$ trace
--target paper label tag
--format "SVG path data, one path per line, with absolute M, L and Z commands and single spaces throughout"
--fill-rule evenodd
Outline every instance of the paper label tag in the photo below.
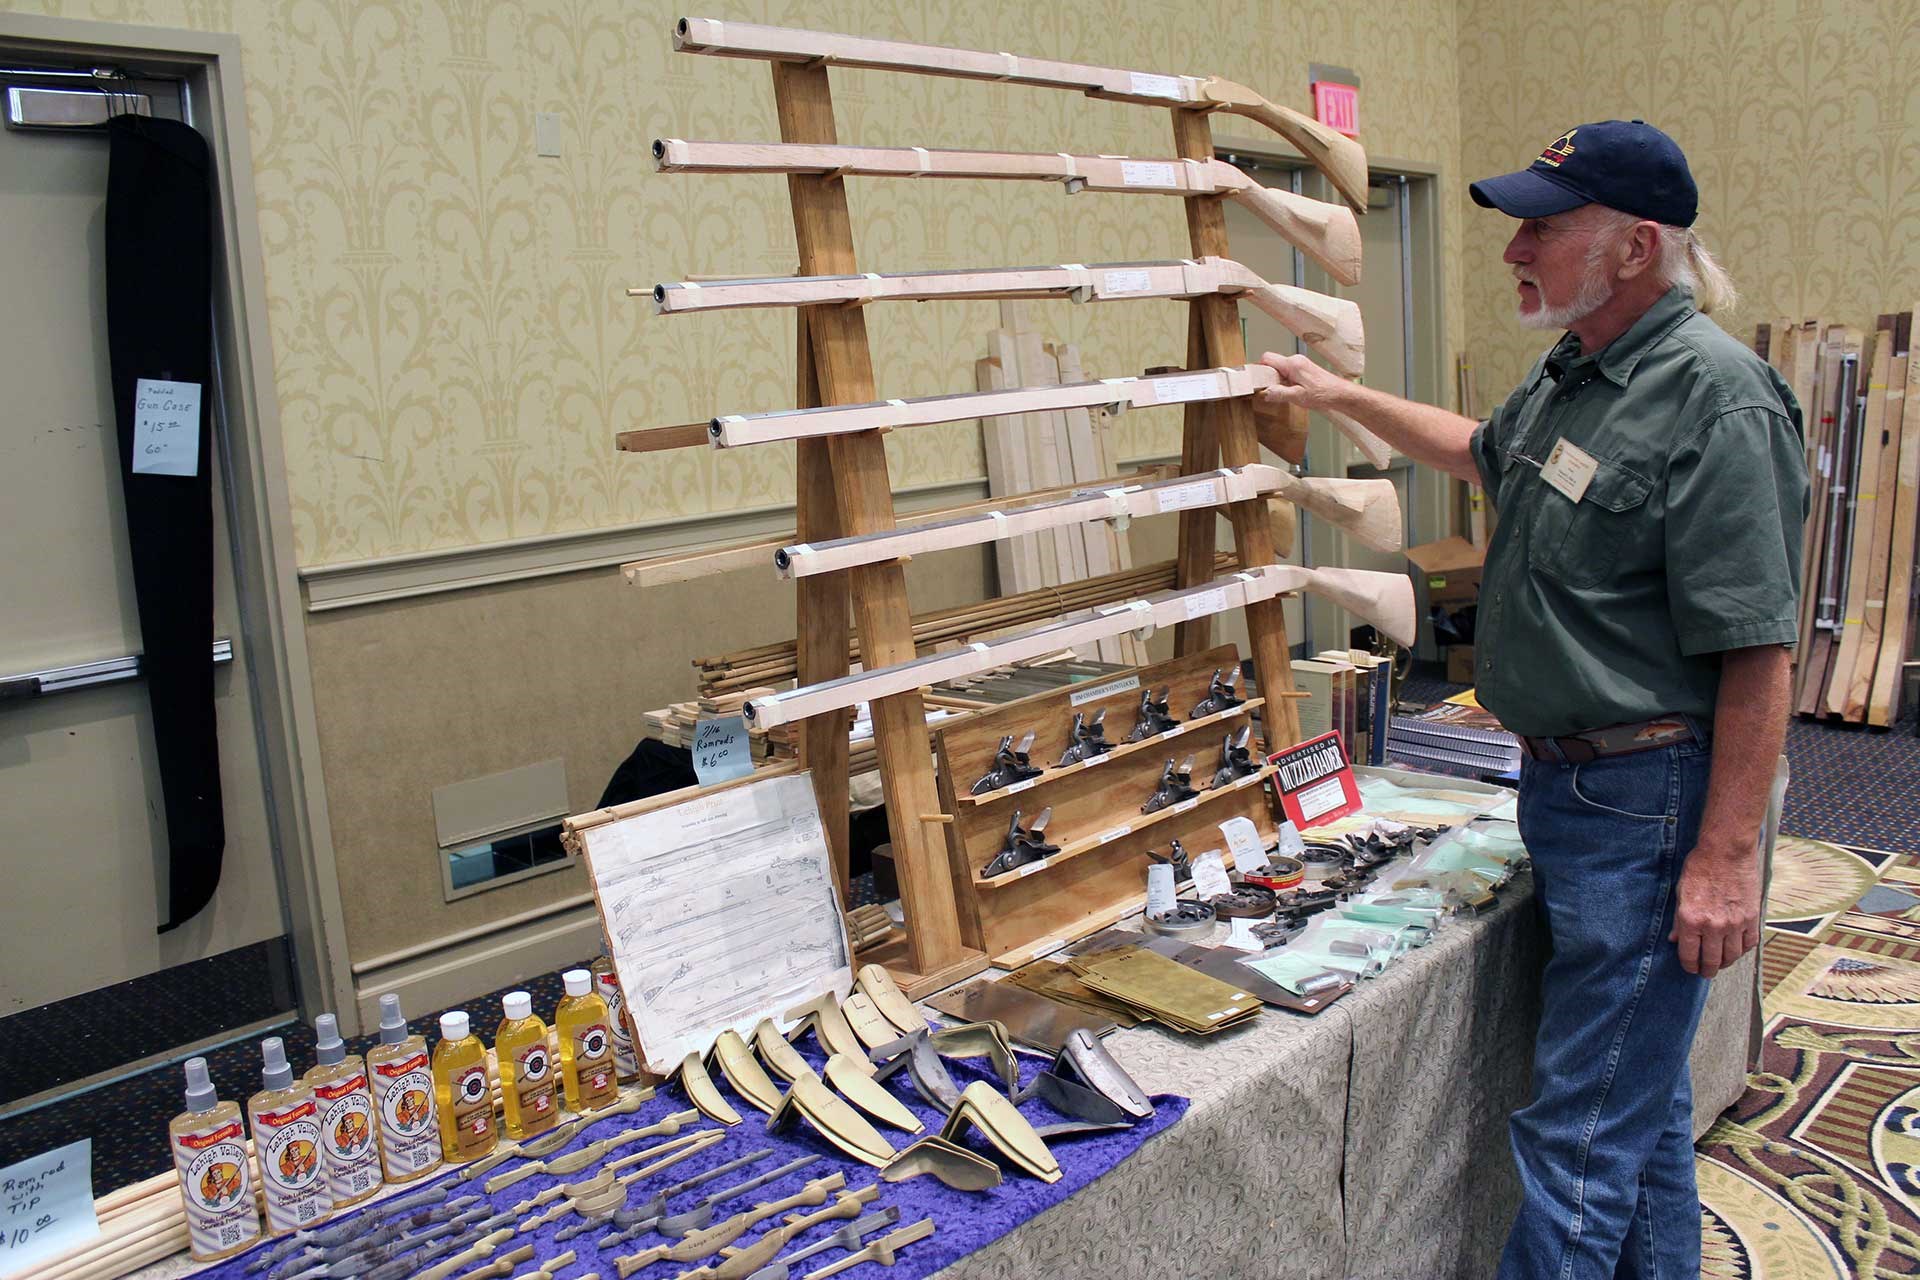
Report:
M 91 1141 L 89 1137 L 0 1170 L 0 1274 L 11 1275 L 27 1269 L 34 1263 L 98 1238 L 101 1234 L 95 1214 L 91 1177 Z M 244 1182 L 245 1173 L 236 1174 Z
M 1049 859 L 1043 859 L 1026 865 L 1018 870 L 1017 878 L 1022 878 L 1043 870 L 1049 865 Z
M 1111 294 L 1122 294 L 1143 292 L 1151 287 L 1151 278 L 1149 272 L 1142 270 L 1124 270 L 1102 272 L 1102 287 L 1105 292 Z
M 1195 401 L 1210 398 L 1215 388 L 1216 380 L 1211 374 L 1155 378 L 1150 380 L 1156 403 L 1174 403 Z
M 136 379 L 134 438 L 131 470 L 138 474 L 193 476 L 198 474 L 201 383 L 165 380 Z
M 1549 485 L 1575 503 L 1581 500 L 1592 479 L 1598 464 L 1594 457 L 1562 437 L 1557 440 L 1542 470 L 1542 477 Z
M 754 772 L 748 734 L 743 716 L 737 715 L 701 721 L 696 724 L 692 754 L 693 765 L 699 784 L 705 786 L 747 776 Z
M 1131 95 L 1179 100 L 1183 98 L 1182 84 L 1179 77 L 1146 73 L 1132 72 L 1129 78 Z
M 1197 895 L 1203 900 L 1232 893 L 1232 888 L 1220 851 L 1214 850 L 1199 855 L 1192 859 L 1191 866 L 1193 881 Z
M 1293 822 L 1289 820 L 1281 822 L 1278 831 L 1278 840 L 1276 852 L 1281 855 L 1298 858 L 1305 854 L 1305 846 L 1297 828 Z
M 1098 838 L 1098 843 L 1103 844 L 1122 837 L 1130 833 L 1132 829 L 1129 825 L 1123 825 L 1103 831 Z
M 1151 162 L 1126 160 L 1121 165 L 1123 185 L 1127 186 L 1176 187 L 1175 165 L 1163 162 Z
M 1227 607 L 1227 595 L 1225 587 L 1217 587 L 1185 597 L 1184 602 L 1185 617 L 1190 620 L 1223 612 Z
M 1234 860 L 1235 867 L 1243 873 L 1257 872 L 1268 867 L 1267 857 L 1256 825 L 1248 817 L 1236 816 L 1218 824 Z
M 1040 779 L 1030 779 L 1008 785 L 1004 790 L 1005 794 L 1015 794 L 1032 788 Z
M 1340 806 L 1345 800 L 1344 790 L 1339 779 L 1330 778 L 1311 785 L 1299 792 L 1296 798 L 1305 818 L 1310 820 Z
M 1072 690 L 1069 696 L 1070 706 L 1078 707 L 1086 703 L 1139 689 L 1141 680 L 1136 676 L 1130 676 L 1096 684 L 1084 685 Z
M 1173 911 L 1176 898 L 1174 870 L 1170 865 L 1156 863 L 1149 866 L 1147 878 L 1147 898 L 1146 913 L 1150 916 L 1163 916 Z
M 1263 953 L 1266 946 L 1251 934 L 1255 921 L 1245 917 L 1236 917 L 1232 921 L 1229 935 L 1221 945 L 1251 953 Z
M 1163 513 L 1203 506 L 1212 505 L 1216 495 L 1216 484 L 1209 479 L 1155 489 L 1156 511 Z
M 1086 767 L 1090 767 L 1104 763 L 1112 757 L 1108 754 L 1100 754 L 1089 758 L 1081 763 Z
M 1178 814 L 1188 812 L 1197 807 L 1200 797 L 1196 797 L 1171 805 L 1168 812 Z

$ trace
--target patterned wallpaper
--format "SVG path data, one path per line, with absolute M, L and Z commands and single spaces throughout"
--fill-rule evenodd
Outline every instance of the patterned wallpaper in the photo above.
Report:
M 638 0 L 32 0 L 18 7 L 69 16 L 238 32 L 243 43 L 274 352 L 300 562 L 312 565 L 790 501 L 791 448 L 621 456 L 610 447 L 614 431 L 790 404 L 793 338 L 784 314 L 754 313 L 662 320 L 624 289 L 697 273 L 786 273 L 794 268 L 786 185 L 777 179 L 655 175 L 646 148 L 655 135 L 747 140 L 777 137 L 769 75 L 760 63 L 672 54 L 667 32 L 683 6 Z M 1453 0 L 1191 1 L 843 0 L 805 5 L 754 0 L 709 11 L 718 16 L 1230 77 L 1304 108 L 1309 59 L 1360 71 L 1365 142 L 1379 154 L 1444 164 L 1446 208 L 1463 200 L 1452 179 L 1460 144 Z M 861 266 L 884 270 L 1181 256 L 1187 243 L 1177 200 L 1075 195 L 1042 185 L 855 180 L 852 196 Z M 1165 154 L 1172 145 L 1165 113 L 1050 91 L 847 71 L 834 76 L 842 140 L 881 144 Z M 871 318 L 883 396 L 970 390 L 991 304 L 884 307 Z M 1083 346 L 1088 370 L 1107 377 L 1181 359 L 1185 316 L 1172 304 L 1052 309 L 1049 327 Z M 887 443 L 898 488 L 984 475 L 977 428 L 962 424 L 895 433 Z M 1121 420 L 1123 457 L 1176 451 L 1178 417 L 1141 413 Z M 1447 219 L 1449 319 L 1461 332 L 1458 219 Z M 534 113 L 560 116 L 563 156 L 535 156 Z
M 1715 318 L 1744 339 L 1757 322 L 1785 315 L 1869 323 L 1878 312 L 1910 308 L 1920 296 L 1920 7 L 1907 0 L 1624 0 L 1598 9 L 1562 0 L 1458 0 L 1463 182 L 1521 167 L 1568 126 L 1604 118 L 1645 118 L 1673 135 L 1686 152 L 1701 190 L 1700 230 L 1746 295 L 1737 312 Z M 1499 258 L 1512 222 L 1463 199 L 1465 346 L 1477 360 L 1483 408 L 1504 397 L 1547 343 L 1513 322 L 1511 281 Z

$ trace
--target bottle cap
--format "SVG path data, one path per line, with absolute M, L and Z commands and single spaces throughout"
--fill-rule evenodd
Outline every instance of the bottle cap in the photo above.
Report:
M 407 1023 L 402 1013 L 399 997 L 395 994 L 384 994 L 379 997 L 380 1017 L 379 1029 L 381 1044 L 395 1044 L 407 1039 Z
M 315 1019 L 316 1047 L 316 1064 L 329 1065 L 340 1063 L 345 1058 L 345 1045 L 338 1033 L 336 1015 L 324 1012 Z
M 530 993 L 523 991 L 515 991 L 505 994 L 502 1003 L 504 1013 L 507 1019 L 516 1021 L 531 1016 L 532 1004 Z
M 442 1014 L 439 1021 L 441 1036 L 444 1041 L 459 1041 L 469 1037 L 470 1031 L 468 1015 L 463 1011 L 456 1010 Z
M 283 1040 L 278 1037 L 270 1037 L 261 1042 L 263 1061 L 262 1081 L 264 1090 L 275 1091 L 289 1088 L 293 1082 L 293 1073 L 286 1059 Z
M 217 1105 L 217 1093 L 210 1080 L 207 1061 L 202 1056 L 188 1059 L 185 1065 L 186 1086 L 185 1099 L 187 1111 L 203 1112 L 211 1109 Z
M 592 974 L 586 969 L 573 969 L 565 972 L 562 976 L 566 995 L 573 997 L 585 996 L 590 992 L 592 984 Z

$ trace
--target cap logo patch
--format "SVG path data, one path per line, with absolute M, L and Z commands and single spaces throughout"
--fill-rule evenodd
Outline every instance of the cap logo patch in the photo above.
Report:
M 1549 146 L 1540 154 L 1539 161 L 1557 168 L 1568 158 L 1574 154 L 1575 148 L 1573 142 L 1577 129 L 1569 131 Z

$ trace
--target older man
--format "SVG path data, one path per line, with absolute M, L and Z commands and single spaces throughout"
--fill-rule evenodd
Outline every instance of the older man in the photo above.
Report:
M 1534 1097 L 1509 1126 L 1524 1196 L 1499 1269 L 1508 1280 L 1696 1277 L 1701 1259 L 1687 1058 L 1710 978 L 1756 945 L 1759 923 L 1757 845 L 1788 715 L 1789 649 L 1796 635 L 1800 532 L 1808 505 L 1799 409 L 1782 379 L 1702 314 L 1732 300 L 1732 286 L 1693 232 L 1697 190 L 1679 147 L 1642 121 L 1610 121 L 1569 129 L 1524 170 L 1472 184 L 1474 201 L 1520 220 L 1503 258 L 1515 274 L 1521 324 L 1565 332 L 1485 423 L 1348 383 L 1300 356 L 1266 356 L 1283 377 L 1271 398 L 1349 413 L 1410 457 L 1482 486 L 1501 513 L 1483 576 L 1476 642 L 1478 696 L 1525 744 L 1519 815 L 1552 941 L 1535 1056 Z

